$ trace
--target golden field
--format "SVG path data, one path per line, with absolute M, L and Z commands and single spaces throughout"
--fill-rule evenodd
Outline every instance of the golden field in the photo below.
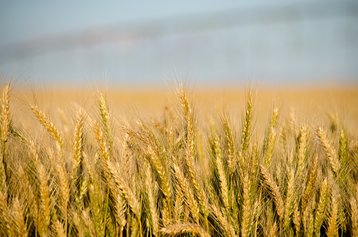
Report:
M 133 89 L 32 89 L 2 86 L 1 104 L 0 225 L 0 236 L 358 236 L 358 88 L 259 88 L 255 90 L 233 89 L 193 89 L 189 90 Z

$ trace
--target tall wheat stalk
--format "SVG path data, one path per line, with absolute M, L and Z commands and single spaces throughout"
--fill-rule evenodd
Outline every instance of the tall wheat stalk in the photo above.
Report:
M 9 93 L 9 85 L 10 84 L 6 85 L 3 91 L 1 99 L 1 112 L 0 116 L 1 122 L 0 130 L 1 144 L 1 154 L 0 175 L 0 191 L 5 192 L 7 192 L 6 188 L 6 184 L 10 183 L 9 182 L 10 176 L 10 171 L 8 165 L 9 162 L 8 157 L 7 145 L 8 139 L 10 132 L 10 124 Z

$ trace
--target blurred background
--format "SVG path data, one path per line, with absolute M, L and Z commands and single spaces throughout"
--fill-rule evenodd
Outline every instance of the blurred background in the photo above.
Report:
M 266 85 L 270 86 L 287 85 L 358 85 L 358 2 L 345 0 L 341 1 L 324 1 L 320 0 L 298 1 L 281 1 L 277 0 L 259 1 L 167 1 L 161 0 L 144 3 L 137 1 L 24 1 L 6 1 L 0 0 L 0 80 L 14 80 L 18 85 L 121 86 L 146 86 L 159 87 L 181 81 L 200 86 L 219 86 Z

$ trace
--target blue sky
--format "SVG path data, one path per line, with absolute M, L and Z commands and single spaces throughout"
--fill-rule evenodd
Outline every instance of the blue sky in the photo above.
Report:
M 351 1 L 324 1 L 317 0 L 304 1 L 201 1 L 154 1 L 147 3 L 136 1 L 0 1 L 0 74 L 4 77 L 12 78 L 20 83 L 37 84 L 98 85 L 102 83 L 109 85 L 162 85 L 174 80 L 192 81 L 197 84 L 212 85 L 240 85 L 244 83 L 280 84 L 352 83 L 357 82 L 358 74 L 358 5 Z

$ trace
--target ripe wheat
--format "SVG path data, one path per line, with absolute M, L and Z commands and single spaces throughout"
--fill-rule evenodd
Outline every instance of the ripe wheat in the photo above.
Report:
M 180 107 L 178 116 L 174 116 L 171 108 L 166 108 L 162 117 L 155 121 L 149 120 L 117 126 L 117 118 L 103 95 L 98 96 L 97 118 L 82 110 L 77 112 L 77 120 L 72 121 L 76 116 L 64 113 L 69 131 L 65 132 L 50 113 L 43 113 L 38 106 L 28 106 L 33 113 L 32 121 L 43 126 L 51 139 L 39 139 L 43 132 L 21 127 L 22 118 L 14 116 L 10 101 L 10 86 L 5 86 L 1 97 L 0 126 L 1 157 L 0 168 L 0 236 L 206 236 L 356 236 L 358 232 L 358 210 L 357 205 L 358 185 L 356 137 L 348 132 L 343 125 L 336 121 L 333 130 L 323 129 L 330 126 L 321 122 L 319 129 L 309 124 L 299 124 L 299 120 L 292 116 L 288 120 L 274 108 L 265 132 L 255 136 L 255 108 L 253 97 L 249 95 L 241 125 L 241 131 L 236 131 L 236 122 L 225 115 L 218 118 L 217 122 L 207 123 L 199 119 L 185 91 L 179 89 L 178 96 Z

